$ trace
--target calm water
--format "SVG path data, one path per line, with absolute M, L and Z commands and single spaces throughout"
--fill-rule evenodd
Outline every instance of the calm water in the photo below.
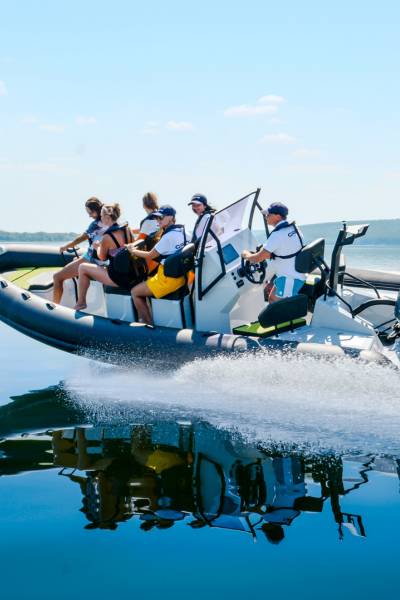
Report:
M 168 373 L 155 372 L 150 364 L 132 371 L 101 365 L 42 346 L 0 324 L 0 597 L 22 599 L 135 597 L 158 598 L 369 598 L 397 598 L 400 579 L 398 568 L 398 540 L 400 536 L 400 398 L 398 373 L 386 367 L 363 365 L 347 360 L 331 362 L 271 357 L 208 360 L 186 365 Z M 359 266 L 369 266 L 381 250 L 388 265 L 398 264 L 398 248 L 363 250 L 363 260 L 354 259 Z

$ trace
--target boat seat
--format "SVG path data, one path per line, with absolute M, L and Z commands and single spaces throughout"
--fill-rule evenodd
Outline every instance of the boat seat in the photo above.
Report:
M 323 294 L 325 290 L 325 286 L 320 276 L 315 274 L 309 274 L 301 289 L 299 291 L 300 294 L 304 294 L 308 297 L 310 301 L 309 308 L 312 309 L 313 303 Z
M 106 285 L 103 285 L 104 292 L 105 294 L 123 296 L 129 296 L 131 295 L 130 291 L 119 287 L 115 287 Z
M 186 296 L 189 294 L 189 289 L 187 285 L 185 285 L 177 290 L 163 297 L 162 300 L 181 300 Z
M 162 298 L 164 300 L 182 300 L 185 296 L 189 294 L 189 289 L 187 285 L 186 285 L 181 288 Z M 105 294 L 123 296 L 131 296 L 130 291 L 122 288 L 105 285 L 103 285 L 104 291 Z
M 308 311 L 308 299 L 306 295 L 302 294 L 298 294 L 293 296 L 276 301 L 267 305 L 260 313 L 257 321 L 234 328 L 233 333 L 242 335 L 246 335 L 260 337 L 266 337 L 287 331 L 306 325 L 306 321 L 305 317 Z
M 296 329 L 303 326 L 307 323 L 305 318 L 300 318 L 289 321 L 272 326 L 264 327 L 257 321 L 248 324 L 233 328 L 233 333 L 238 335 L 265 338 Z
M 157 325 L 181 329 L 193 326 L 191 301 L 189 295 L 189 287 L 186 285 L 176 291 L 161 298 L 151 298 L 151 302 L 154 324 Z
M 122 288 L 105 285 L 102 286 L 104 291 L 107 313 L 108 318 L 118 319 L 124 321 L 133 322 L 138 320 L 137 312 L 132 299 L 130 291 Z

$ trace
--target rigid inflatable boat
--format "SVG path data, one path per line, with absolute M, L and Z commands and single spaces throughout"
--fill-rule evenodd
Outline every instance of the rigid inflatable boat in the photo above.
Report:
M 138 323 L 130 293 L 92 282 L 85 311 L 72 310 L 76 300 L 76 281 L 66 282 L 61 305 L 51 303 L 52 273 L 74 257 L 70 254 L 61 256 L 58 250 L 32 246 L 2 245 L 0 253 L 0 320 L 21 332 L 54 347 L 70 352 L 89 355 L 100 360 L 124 363 L 149 359 L 178 362 L 217 353 L 269 350 L 281 350 L 331 356 L 349 355 L 369 360 L 387 360 L 399 365 L 395 342 L 400 333 L 400 275 L 345 269 L 342 250 L 367 233 L 368 225 L 342 226 L 335 244 L 329 266 L 325 259 L 325 241 L 321 238 L 308 243 L 296 257 L 296 269 L 306 275 L 306 282 L 298 295 L 265 305 L 263 280 L 273 272 L 273 263 L 255 265 L 241 259 L 243 249 L 255 249 L 258 244 L 255 223 L 262 210 L 258 189 L 216 213 L 210 218 L 197 248 L 190 244 L 183 252 L 194 254 L 195 270 L 194 283 L 165 298 L 151 300 L 155 328 Z

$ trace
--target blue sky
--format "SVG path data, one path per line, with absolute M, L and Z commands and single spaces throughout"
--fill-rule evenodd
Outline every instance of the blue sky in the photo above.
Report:
M 0 1 L 0 193 L 2 209 L 0 230 L 80 230 L 87 222 L 82 207 L 86 198 L 93 195 L 122 204 L 125 218 L 135 225 L 141 218 L 141 197 L 145 191 L 156 190 L 162 202 L 176 205 L 180 219 L 190 225 L 194 219 L 186 205 L 193 193 L 204 192 L 218 208 L 260 186 L 262 202 L 283 201 L 289 205 L 292 217 L 301 223 L 335 220 L 400 217 L 400 47 L 399 43 L 400 3 L 381 0 L 326 3 L 310 1 L 184 2 L 130 2 L 22 1 L 15 3 Z

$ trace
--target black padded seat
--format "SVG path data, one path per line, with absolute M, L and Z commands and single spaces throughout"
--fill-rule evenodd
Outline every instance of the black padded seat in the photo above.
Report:
M 299 294 L 304 294 L 309 298 L 310 302 L 310 309 L 317 299 L 323 294 L 325 290 L 325 286 L 323 280 L 319 276 L 315 276 L 306 280 L 303 285 L 299 291 Z
M 189 289 L 187 285 L 185 285 L 177 290 L 159 299 L 164 300 L 181 300 L 186 296 L 189 294 Z
M 165 300 L 182 300 L 185 296 L 189 294 L 189 289 L 187 285 L 186 285 L 160 299 Z M 127 296 L 131 296 L 131 294 L 128 290 L 118 287 L 103 285 L 104 293 L 107 294 L 112 295 Z
M 258 321 L 246 324 L 233 328 L 233 333 L 240 335 L 260 337 L 270 337 L 288 331 L 292 331 L 307 324 L 305 317 L 307 315 L 308 303 L 308 299 L 306 295 L 302 294 L 297 295 L 279 300 L 267 305 L 261 312 L 258 317 Z
M 127 296 L 131 296 L 131 295 L 130 291 L 123 288 L 110 286 L 106 285 L 103 285 L 104 293 L 107 294 L 112 295 Z
M 265 338 L 275 336 L 285 332 L 291 331 L 304 326 L 308 323 L 305 318 L 300 318 L 268 327 L 264 327 L 257 321 L 237 327 L 233 328 L 233 333 L 237 335 Z
M 267 305 L 258 316 L 258 320 L 261 326 L 265 328 L 278 325 L 285 322 L 291 322 L 306 316 L 308 311 L 308 299 L 306 295 L 302 294 L 298 294 L 290 297 L 284 298 Z

